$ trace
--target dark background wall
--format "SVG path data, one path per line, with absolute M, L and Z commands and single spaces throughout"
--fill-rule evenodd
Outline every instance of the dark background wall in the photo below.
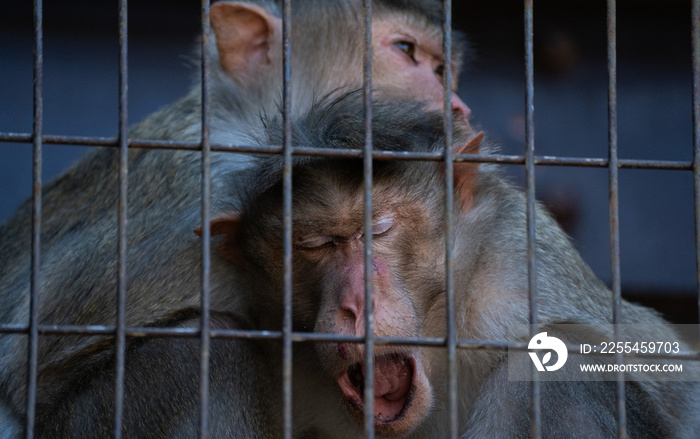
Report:
M 690 33 L 690 0 L 619 0 L 618 5 L 618 49 L 619 153 L 625 159 L 692 160 L 692 75 Z M 605 0 L 537 0 L 535 8 L 535 154 L 574 157 L 607 157 L 607 84 Z M 621 265 L 623 292 L 627 297 L 654 305 L 679 322 L 697 321 L 697 280 L 694 244 L 693 188 L 691 171 L 620 170 Z M 44 133 L 87 136 L 114 136 L 117 130 L 118 92 L 118 12 L 116 2 L 70 1 L 44 3 Z M 454 0 L 454 23 L 468 34 L 473 46 L 472 60 L 461 80 L 459 94 L 474 110 L 473 120 L 502 145 L 504 154 L 524 153 L 524 25 L 522 1 L 511 0 Z M 199 27 L 199 1 L 189 0 L 141 0 L 129 2 L 129 119 L 133 123 L 184 94 L 197 70 L 189 59 Z M 582 255 L 603 280 L 610 281 L 607 169 L 540 166 L 537 170 L 537 196 L 554 210 L 573 238 Z M 31 1 L 0 3 L 0 132 L 30 133 L 32 129 L 32 18 Z M 0 222 L 4 222 L 31 193 L 31 144 L 0 143 Z M 85 151 L 85 147 L 46 145 L 44 149 L 44 182 L 55 177 Z M 507 166 L 515 181 L 522 184 L 524 173 L 521 165 Z

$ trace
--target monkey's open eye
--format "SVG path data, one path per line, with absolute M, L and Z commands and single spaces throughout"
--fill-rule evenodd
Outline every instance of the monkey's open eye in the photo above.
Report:
M 333 244 L 332 238 L 324 236 L 318 236 L 316 237 L 312 237 L 305 239 L 301 241 L 297 244 L 300 248 L 305 249 L 314 249 L 323 247 L 329 245 Z
M 413 42 L 405 41 L 399 41 L 393 44 L 398 48 L 398 49 L 402 51 L 414 62 L 416 62 L 415 55 L 415 45 Z
M 380 235 L 385 233 L 390 230 L 394 223 L 394 220 L 391 218 L 385 218 L 380 220 L 373 224 L 372 229 L 372 235 Z

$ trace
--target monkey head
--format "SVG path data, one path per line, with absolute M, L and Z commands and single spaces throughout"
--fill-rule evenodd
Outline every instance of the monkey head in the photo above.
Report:
M 430 109 L 443 110 L 443 77 L 445 70 L 442 48 L 441 3 L 431 0 L 415 1 L 380 0 L 375 2 L 372 26 L 372 84 L 380 98 L 410 97 L 413 101 L 421 101 Z M 364 58 L 363 53 L 364 30 L 362 16 L 362 4 L 360 0 L 328 1 L 307 0 L 295 2 L 292 9 L 291 44 L 291 79 L 293 106 L 300 114 L 308 111 L 310 94 L 324 95 L 337 90 L 344 92 L 362 87 Z M 262 104 L 269 111 L 275 106 L 274 100 L 279 98 L 282 84 L 282 21 L 276 12 L 250 3 L 223 1 L 212 4 L 210 16 L 214 37 L 210 55 L 215 74 L 221 83 L 233 82 L 251 98 L 249 105 Z M 455 31 L 453 37 L 451 100 L 455 118 L 467 125 L 471 111 L 455 92 L 466 45 L 463 35 Z M 328 20 L 318 20 L 325 15 Z M 313 17 L 313 22 L 305 21 Z
M 365 252 L 362 162 L 357 159 L 294 156 L 292 173 L 293 321 L 295 330 L 355 336 L 365 335 Z M 445 307 L 444 164 L 437 162 L 375 160 L 373 164 L 372 217 L 372 266 L 374 334 L 381 337 L 425 337 L 426 320 Z M 283 298 L 283 193 L 281 156 L 264 157 L 252 172 L 256 180 L 239 213 L 218 217 L 211 225 L 212 235 L 223 235 L 218 252 L 243 268 L 252 278 L 249 288 L 254 289 L 263 328 L 279 328 L 282 320 Z M 374 411 L 376 432 L 385 436 L 399 436 L 415 430 L 430 412 L 434 400 L 430 358 L 423 355 L 425 349 L 409 346 L 379 345 L 374 350 Z M 442 116 L 422 110 L 418 104 L 380 105 L 374 107 L 373 147 L 379 150 L 437 152 L 442 141 Z M 319 106 L 294 127 L 294 144 L 332 148 L 361 149 L 364 140 L 361 102 L 356 94 Z M 360 343 L 316 343 L 316 353 L 325 373 L 337 382 L 338 389 L 346 401 L 349 414 L 361 424 L 363 419 L 365 358 L 364 346 Z M 455 164 L 455 184 L 458 209 L 468 208 L 471 198 L 459 195 L 471 191 L 477 167 L 474 163 Z M 457 137 L 462 142 L 455 152 L 477 152 L 481 136 L 470 142 L 463 141 L 472 133 L 468 130 Z M 268 124 L 269 138 L 263 140 L 264 144 L 281 143 L 281 132 L 276 124 Z

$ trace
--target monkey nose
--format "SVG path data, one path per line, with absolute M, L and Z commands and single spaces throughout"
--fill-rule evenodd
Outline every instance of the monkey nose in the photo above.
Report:
M 345 326 L 349 328 L 352 327 L 355 335 L 364 335 L 364 314 L 365 310 L 364 293 L 364 289 L 346 294 L 344 294 L 339 305 L 338 315 L 341 321 L 341 325 Z M 376 303 L 373 297 L 373 304 Z
M 358 300 L 345 301 L 341 303 L 339 311 L 343 321 L 347 321 L 353 323 L 362 318 L 364 311 L 364 301 L 358 298 Z
M 341 306 L 340 310 L 340 314 L 342 318 L 342 320 L 346 321 L 350 320 L 354 322 L 357 317 L 358 313 L 358 310 L 353 306 Z
M 454 92 L 451 101 L 452 105 L 452 109 L 453 113 L 458 114 L 462 119 L 464 123 L 469 124 L 469 119 L 472 113 L 471 109 L 467 106 L 465 102 L 460 99 Z
M 342 320 L 341 324 L 346 330 L 350 330 L 352 335 L 364 336 L 364 317 L 363 319 L 364 307 L 360 309 L 353 306 L 341 307 L 339 311 L 339 315 Z

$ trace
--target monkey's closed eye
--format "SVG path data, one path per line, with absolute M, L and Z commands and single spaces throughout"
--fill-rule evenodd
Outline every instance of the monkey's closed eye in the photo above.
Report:
M 317 237 L 313 237 L 303 240 L 297 244 L 301 249 L 315 249 L 334 244 L 332 238 L 324 236 L 319 236 Z
M 394 224 L 394 220 L 391 218 L 386 218 L 380 220 L 373 224 L 372 229 L 372 235 L 382 235 L 388 231 L 392 228 Z
M 399 41 L 393 44 L 397 47 L 397 48 L 405 53 L 414 63 L 417 62 L 415 56 L 415 45 L 413 42 L 405 41 Z

